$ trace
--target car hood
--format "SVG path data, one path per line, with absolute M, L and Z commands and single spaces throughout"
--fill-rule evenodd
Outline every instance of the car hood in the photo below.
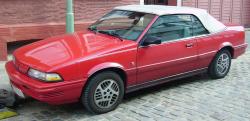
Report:
M 59 36 L 54 37 L 39 41 L 25 46 L 18 49 L 14 52 L 15 59 L 24 64 L 36 69 L 43 71 L 48 71 L 58 66 L 65 64 L 75 63 L 79 58 L 97 57 L 101 54 L 112 52 L 118 50 L 127 46 L 134 45 L 136 42 L 128 40 L 121 41 L 120 39 L 107 35 L 99 33 L 95 33 L 90 31 L 82 31 L 84 32 L 79 32 L 72 34 L 65 35 Z

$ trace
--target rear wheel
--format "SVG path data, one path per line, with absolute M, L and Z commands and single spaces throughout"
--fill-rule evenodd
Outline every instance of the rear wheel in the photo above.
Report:
M 87 84 L 85 89 L 83 93 L 82 94 L 82 102 L 88 111 L 99 114 L 101 113 L 105 113 L 113 110 L 119 105 L 123 98 L 124 94 L 124 85 L 122 80 L 120 76 L 117 74 L 113 72 L 107 71 L 109 72 L 103 72 L 96 75 L 90 79 L 88 84 Z
M 216 54 L 216 55 L 209 67 L 209 74 L 212 78 L 217 79 L 222 78 L 226 76 L 230 69 L 231 63 L 231 55 L 229 51 L 225 49 L 220 51 Z

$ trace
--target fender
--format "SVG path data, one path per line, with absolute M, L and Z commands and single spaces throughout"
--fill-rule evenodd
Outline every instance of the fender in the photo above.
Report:
M 228 42 L 222 42 L 224 43 L 220 44 L 218 51 L 222 49 L 224 47 L 232 47 L 233 49 L 233 47 L 232 43 Z
M 101 70 L 109 68 L 118 68 L 124 70 L 125 70 L 123 66 L 117 63 L 113 62 L 104 62 L 106 63 L 102 63 L 95 66 L 88 71 L 87 76 L 89 77 L 93 74 Z

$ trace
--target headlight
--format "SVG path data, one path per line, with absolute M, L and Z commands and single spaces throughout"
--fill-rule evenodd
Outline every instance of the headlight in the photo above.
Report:
M 62 81 L 62 77 L 61 79 L 60 75 L 53 73 L 46 73 L 33 69 L 29 69 L 28 74 L 30 76 L 34 78 L 42 80 L 48 82 L 53 82 Z

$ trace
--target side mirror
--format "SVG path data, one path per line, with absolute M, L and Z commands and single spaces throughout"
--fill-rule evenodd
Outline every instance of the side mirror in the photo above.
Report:
M 157 37 L 153 36 L 147 36 L 144 40 L 142 44 L 142 46 L 147 46 L 153 44 L 161 44 L 161 39 Z

